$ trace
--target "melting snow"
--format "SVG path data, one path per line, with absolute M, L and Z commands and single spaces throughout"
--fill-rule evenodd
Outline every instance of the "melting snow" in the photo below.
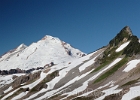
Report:
M 85 90 L 88 86 L 88 82 L 93 80 L 103 73 L 103 72 L 107 70 L 113 66 L 121 60 L 122 60 L 122 58 L 118 58 L 112 62 L 109 66 L 102 70 L 98 73 L 83 83 L 83 85 L 77 88 L 70 92 L 62 94 L 64 95 L 68 95 L 68 96 L 64 98 L 64 99 L 68 97 L 69 96 L 76 94 Z
M 128 72 L 137 66 L 138 63 L 140 63 L 140 60 L 133 60 L 127 63 L 127 67 L 122 71 L 127 72 Z
M 23 92 L 21 93 L 10 100 L 17 100 L 27 94 L 29 92 Z
M 128 42 L 127 42 L 123 44 L 117 49 L 116 48 L 116 52 L 119 52 L 125 48 L 130 42 L 129 40 Z
M 13 75 L 0 75 L 0 87 L 5 86 L 3 85 L 9 84 L 13 82 L 13 78 L 12 80 Z
M 59 72 L 59 76 L 54 78 L 54 79 L 47 83 L 48 86 L 47 89 L 43 89 L 29 97 L 28 99 L 31 99 L 35 97 L 39 94 L 43 92 L 45 92 L 51 89 L 53 89 L 53 88 L 57 82 L 58 82 L 64 77 L 65 77 L 66 74 L 72 69 L 76 67 L 82 63 L 86 60 L 90 59 L 90 57 L 95 53 L 92 53 L 88 55 L 78 59 L 72 62 L 71 64 L 65 65 L 65 67 L 63 66 L 64 69 Z M 39 98 L 40 99 L 42 99 L 52 95 L 57 92 L 61 89 L 62 89 L 62 87 L 56 90 L 53 90 L 49 92 L 46 93 L 46 94 Z M 71 84 L 75 81 L 85 76 L 84 73 L 81 77 L 80 75 L 79 78 L 77 77 L 69 82 L 63 86 L 63 87 L 67 86 Z M 61 68 L 61 65 L 57 65 L 57 66 L 52 67 L 50 71 L 53 70 L 53 71 L 59 68 Z
M 45 78 L 47 74 L 42 72 L 41 71 L 40 78 L 39 79 L 32 83 L 21 87 L 22 88 L 30 88 L 31 89 L 35 86 Z M 28 93 L 28 90 L 27 92 L 23 92 L 16 96 L 16 98 L 15 96 L 13 100 L 15 100 L 19 98 L 20 98 Z M 10 96 L 19 90 L 21 88 L 19 88 L 14 91 L 10 93 L 3 97 L 6 98 Z
M 136 87 L 131 87 L 128 93 L 124 94 L 122 98 L 122 100 L 130 100 L 136 97 L 140 96 L 140 86 L 134 86 Z
M 101 91 L 106 94 L 104 94 L 104 95 L 94 100 L 102 100 L 107 96 L 113 94 L 119 93 L 119 92 L 123 90 L 121 89 L 116 90 L 116 89 L 118 86 L 119 85 L 115 86 L 106 90 Z M 126 99 L 124 100 L 129 100 L 127 99 Z
M 48 97 L 48 98 L 54 95 L 55 93 L 55 95 L 61 93 L 61 92 L 65 92 L 70 90 L 70 88 L 66 88 L 65 90 L 59 91 L 62 89 L 68 86 L 76 81 L 77 81 L 83 78 L 87 75 L 93 71 L 94 70 L 92 70 L 88 72 L 84 74 L 83 74 L 80 76 L 78 76 L 73 79 L 67 83 L 63 86 L 55 90 L 53 90 L 49 92 L 48 92 L 43 96 L 39 98 L 38 99 L 38 100 Z
M 4 93 L 6 93 L 13 89 L 11 85 L 9 88 L 4 91 Z
M 95 57 L 89 61 L 85 63 L 81 66 L 79 68 L 80 73 L 81 72 L 94 63 L 95 63 L 95 59 L 102 53 L 99 54 Z
M 38 84 L 40 83 L 38 82 L 40 82 L 45 78 L 47 74 L 43 72 L 41 72 L 40 77 L 39 79 L 32 83 L 28 85 L 23 86 L 22 88 L 30 88 L 31 89 Z
M 19 90 L 19 88 L 15 90 L 4 96 L 1 100 L 6 100 L 6 98 L 7 98 Z

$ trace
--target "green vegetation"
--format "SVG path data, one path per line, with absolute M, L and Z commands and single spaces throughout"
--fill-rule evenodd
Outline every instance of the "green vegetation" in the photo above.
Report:
M 108 52 L 107 49 L 104 53 L 104 55 L 102 59 L 101 60 L 101 65 L 94 70 L 93 72 L 99 71 L 101 69 L 112 62 L 114 60 L 119 57 L 122 53 L 122 51 L 120 52 L 115 52 L 115 48 L 114 50 Z M 107 55 L 111 54 L 110 55 L 110 56 Z
M 112 68 L 103 74 L 97 79 L 93 82 L 95 83 L 100 82 L 102 80 L 113 74 L 115 72 L 127 62 L 129 60 L 127 58 L 123 58 L 122 60 L 113 66 L 113 68 Z
M 131 39 L 131 41 L 125 49 L 124 48 L 123 54 L 126 54 L 126 56 L 130 56 L 130 57 L 135 54 L 135 55 L 139 53 L 140 53 L 140 43 L 138 41 L 140 40 L 136 37 L 138 36 L 132 36 Z
M 104 51 L 103 56 L 100 60 L 100 66 L 96 68 L 93 72 L 97 72 L 98 71 L 109 64 L 114 60 L 120 56 L 123 55 L 127 57 L 130 57 L 134 55 L 135 54 L 136 54 L 140 53 L 140 43 L 138 41 L 139 39 L 135 36 L 134 36 L 130 33 L 129 32 L 127 29 L 128 28 L 127 26 L 123 28 L 117 35 L 117 36 L 110 41 L 109 44 L 108 48 Z M 127 47 L 123 50 L 119 52 L 115 52 L 115 51 L 119 46 L 120 45 L 125 42 L 127 41 L 131 41 L 130 42 Z
M 118 46 L 122 41 L 123 43 L 124 38 L 125 39 L 129 40 L 131 36 L 126 29 L 127 27 L 128 26 L 125 27 L 119 32 L 115 38 L 114 38 L 109 42 L 110 46 Z

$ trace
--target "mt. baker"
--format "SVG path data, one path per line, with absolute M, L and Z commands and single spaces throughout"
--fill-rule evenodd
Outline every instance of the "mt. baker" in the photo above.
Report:
M 52 61 L 55 64 L 61 63 L 66 61 L 70 61 L 76 59 L 85 55 L 87 55 L 86 54 L 77 49 L 75 49 L 68 44 L 63 41 L 60 40 L 60 39 L 50 36 L 46 35 L 46 36 L 36 43 L 32 43 L 28 48 L 26 45 L 22 44 L 18 47 L 15 49 L 8 52 L 0 58 L 0 70 L 6 70 L 19 68 L 25 70 L 38 67 L 43 67 L 47 64 L 51 63 Z

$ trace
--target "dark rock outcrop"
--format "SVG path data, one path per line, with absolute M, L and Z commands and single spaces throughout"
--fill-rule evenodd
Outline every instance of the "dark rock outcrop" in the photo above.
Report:
M 35 80 L 39 78 L 40 76 L 41 71 L 35 73 L 34 74 L 24 75 L 17 78 L 15 80 L 13 83 L 13 87 L 16 88 L 14 87 L 18 87 L 22 84 L 26 82 L 30 82 Z

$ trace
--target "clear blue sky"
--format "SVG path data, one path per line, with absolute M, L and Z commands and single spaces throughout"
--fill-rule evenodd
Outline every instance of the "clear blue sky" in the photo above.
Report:
M 35 42 L 39 40 L 46 35 L 50 35 L 59 38 L 64 41 L 71 44 L 73 47 L 77 48 L 86 53 L 89 53 L 103 46 L 107 45 L 110 40 L 126 25 L 130 26 L 134 35 L 140 36 L 140 0 L 0 0 L 0 55 L 7 51 L 8 51 L 16 47 L 22 43 L 29 45 L 33 42 Z

